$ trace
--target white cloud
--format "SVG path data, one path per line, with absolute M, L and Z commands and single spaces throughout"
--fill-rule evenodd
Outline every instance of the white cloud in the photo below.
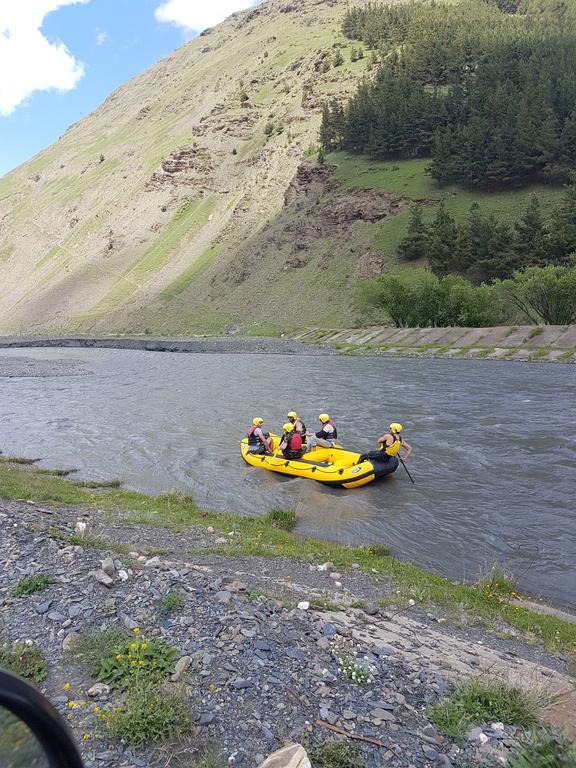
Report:
M 158 21 L 172 23 L 188 31 L 198 32 L 217 24 L 233 13 L 248 7 L 254 4 L 253 0 L 166 0 L 156 9 L 155 16 Z
M 110 41 L 107 33 L 104 29 L 97 28 L 96 33 L 96 42 L 97 46 L 101 46 L 106 43 Z
M 9 115 L 34 92 L 55 89 L 66 91 L 74 88 L 84 73 L 84 66 L 74 58 L 64 43 L 50 43 L 42 33 L 41 29 L 45 16 L 61 7 L 72 4 L 89 2 L 89 0 L 0 0 L 0 115 Z

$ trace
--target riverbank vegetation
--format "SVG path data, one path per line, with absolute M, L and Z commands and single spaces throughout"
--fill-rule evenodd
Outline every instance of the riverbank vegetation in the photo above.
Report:
M 576 267 L 549 266 L 533 267 L 515 273 L 511 279 L 476 286 L 461 276 L 453 275 L 438 277 L 428 269 L 420 268 L 409 270 L 398 268 L 381 277 L 365 281 L 358 287 L 358 301 L 363 310 L 377 321 L 389 317 L 397 327 L 445 327 L 450 326 L 485 327 L 510 324 L 522 320 L 537 323 L 567 325 L 576 322 Z
M 546 646 L 550 651 L 576 655 L 576 624 L 553 615 L 540 614 L 518 603 L 512 593 L 485 590 L 485 579 L 479 584 L 454 582 L 386 555 L 380 547 L 352 546 L 306 538 L 277 527 L 276 520 L 269 520 L 264 516 L 244 517 L 228 513 L 213 513 L 200 509 L 189 495 L 167 494 L 154 497 L 132 491 L 117 489 L 87 489 L 63 478 L 41 474 L 34 467 L 0 462 L 0 496 L 9 499 L 27 499 L 45 503 L 75 505 L 84 508 L 96 508 L 112 519 L 122 518 L 132 524 L 158 526 L 176 531 L 183 531 L 210 526 L 226 535 L 226 543 L 201 552 L 212 552 L 232 556 L 284 557 L 299 561 L 332 562 L 339 571 L 354 567 L 378 577 L 390 580 L 391 588 L 390 602 L 400 606 L 417 605 L 421 607 L 435 606 L 454 621 L 478 622 L 500 633 L 505 626 Z M 116 544 L 99 540 L 99 547 L 113 550 Z M 55 531 L 60 538 L 64 535 Z

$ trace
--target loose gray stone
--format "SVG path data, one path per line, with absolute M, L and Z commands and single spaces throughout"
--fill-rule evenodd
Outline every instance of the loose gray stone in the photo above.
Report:
M 102 570 L 98 570 L 95 575 L 95 579 L 100 583 L 104 585 L 105 587 L 110 588 L 113 586 L 114 582 L 112 578 L 106 573 Z
M 215 597 L 218 602 L 224 604 L 229 604 L 232 598 L 232 593 L 226 590 L 224 590 L 216 593 Z
M 171 677 L 171 682 L 178 682 L 184 675 L 189 668 L 191 664 L 192 660 L 190 656 L 182 656 L 176 664 L 175 671 Z
M 106 557 L 101 563 L 101 570 L 109 576 L 112 577 L 115 573 L 116 570 L 113 559 L 110 557 Z

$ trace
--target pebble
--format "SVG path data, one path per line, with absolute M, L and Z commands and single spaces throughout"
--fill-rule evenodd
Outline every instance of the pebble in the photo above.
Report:
M 91 687 L 87 692 L 89 697 L 93 698 L 101 695 L 105 695 L 110 693 L 110 689 L 108 685 L 104 684 L 105 683 L 98 682 Z
M 174 672 L 170 678 L 172 682 L 176 682 L 180 681 L 187 671 L 191 665 L 192 661 L 191 657 L 187 655 L 180 658 L 176 664 Z
M 65 637 L 62 643 L 62 647 L 64 651 L 69 651 L 73 649 L 75 645 L 79 642 L 80 638 L 80 634 L 76 632 L 69 632 Z
M 116 570 L 114 562 L 111 557 L 106 557 L 101 563 L 101 570 L 106 574 L 111 577 L 114 575 Z
M 220 591 L 216 593 L 215 597 L 218 602 L 224 604 L 229 604 L 232 598 L 232 592 L 225 590 L 224 591 Z
M 144 565 L 145 568 L 157 568 L 161 566 L 161 562 L 159 557 L 156 556 L 145 560 Z
M 298 603 L 297 608 L 302 611 L 305 611 L 309 610 L 310 606 L 310 602 L 308 601 L 302 601 Z

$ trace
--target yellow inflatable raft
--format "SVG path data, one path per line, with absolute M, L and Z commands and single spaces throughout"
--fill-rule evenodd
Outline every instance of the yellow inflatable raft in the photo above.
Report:
M 241 440 L 241 453 L 243 458 L 249 465 L 280 473 L 314 480 L 328 485 L 349 488 L 359 487 L 395 471 L 398 466 L 398 461 L 394 456 L 387 461 L 365 461 L 357 463 L 361 454 L 336 446 L 332 448 L 317 447 L 299 459 L 285 459 L 280 451 L 275 455 L 251 453 L 248 444 L 248 438 Z M 274 450 L 276 452 L 280 439 L 277 435 L 271 435 L 274 442 Z

